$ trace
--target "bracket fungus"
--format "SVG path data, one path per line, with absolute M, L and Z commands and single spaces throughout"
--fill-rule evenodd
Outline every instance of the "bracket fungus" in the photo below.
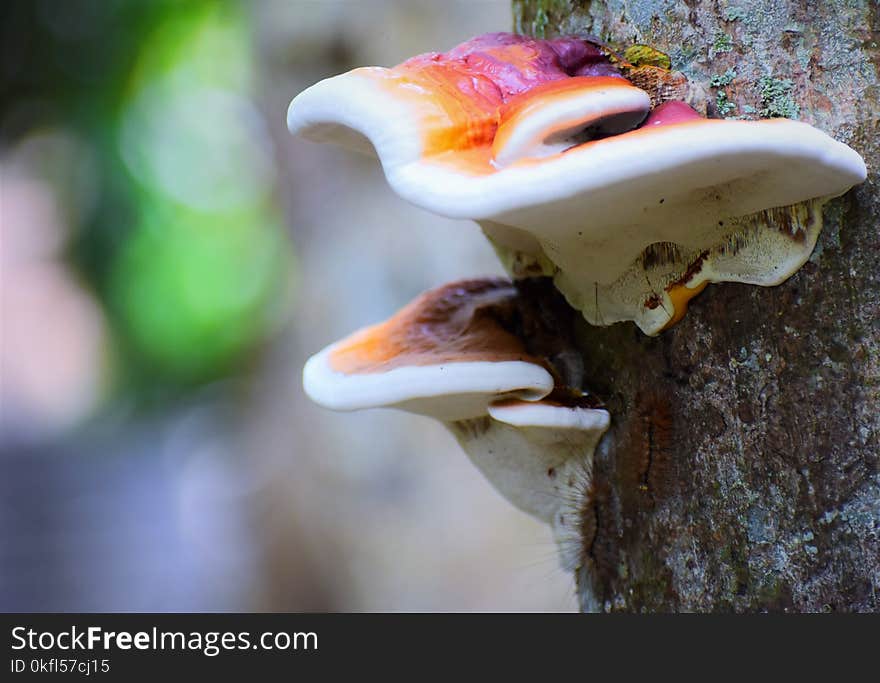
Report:
M 579 37 L 539 40 L 498 32 L 474 38 L 445 53 L 425 53 L 392 68 L 362 68 L 321 81 L 295 97 L 288 110 L 288 125 L 292 133 L 377 154 L 391 188 L 410 202 L 444 216 L 477 220 L 513 278 L 547 275 L 591 324 L 603 325 L 631 319 L 647 334 L 655 334 L 683 317 L 688 301 L 710 282 L 734 281 L 768 286 L 783 282 L 809 258 L 821 228 L 821 204 L 866 179 L 865 163 L 855 151 L 808 124 L 785 119 L 751 121 L 705 119 L 683 102 L 668 101 L 651 110 L 651 96 L 625 79 L 599 45 Z
M 338 410 L 393 407 L 439 419 L 449 428 L 471 460 L 501 494 L 519 508 L 551 525 L 558 540 L 571 537 L 576 516 L 566 511 L 588 494 L 593 452 L 610 423 L 610 415 L 595 398 L 559 384 L 556 371 L 546 359 L 530 354 L 515 332 L 519 314 L 517 288 L 504 279 L 480 279 L 452 283 L 423 294 L 386 321 L 363 329 L 311 356 L 302 372 L 306 394 L 319 405 Z

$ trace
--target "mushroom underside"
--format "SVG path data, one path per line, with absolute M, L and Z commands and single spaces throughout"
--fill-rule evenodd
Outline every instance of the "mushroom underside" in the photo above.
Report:
M 516 507 L 549 525 L 556 540 L 560 565 L 564 570 L 573 571 L 581 560 L 579 542 L 584 511 L 589 509 L 592 499 L 593 454 L 610 421 L 610 415 L 603 409 L 588 410 L 591 427 L 579 430 L 554 429 L 543 427 L 517 427 L 488 416 L 446 424 L 470 460 L 499 493 Z
M 559 538 L 572 532 L 573 515 L 565 513 L 574 500 L 581 501 L 590 495 L 588 483 L 594 449 L 610 424 L 610 416 L 598 399 L 580 389 L 584 368 L 570 360 L 574 343 L 574 312 L 552 286 L 544 280 L 523 280 L 514 285 L 502 278 L 460 281 L 426 292 L 385 321 L 363 329 L 313 355 L 304 366 L 303 382 L 306 393 L 317 403 L 336 410 L 389 407 L 430 416 L 445 424 L 486 479 L 513 505 L 551 525 Z
M 778 285 L 801 267 L 810 257 L 822 228 L 822 206 L 829 198 L 819 198 L 789 206 L 760 211 L 746 216 L 721 219 L 701 230 L 682 234 L 679 241 L 656 241 L 641 245 L 641 252 L 633 258 L 630 251 L 620 258 L 631 258 L 601 281 L 596 277 L 597 271 L 584 267 L 585 252 L 598 253 L 612 260 L 606 245 L 578 240 L 573 244 L 548 244 L 519 229 L 492 222 L 482 222 L 481 227 L 493 245 L 505 269 L 514 278 L 549 276 L 571 306 L 579 311 L 589 323 L 602 326 L 632 319 L 647 335 L 657 334 L 683 315 L 689 299 L 698 294 L 708 283 L 733 282 L 765 286 Z

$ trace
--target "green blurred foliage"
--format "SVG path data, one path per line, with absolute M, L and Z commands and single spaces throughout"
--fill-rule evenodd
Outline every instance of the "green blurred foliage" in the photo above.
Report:
M 93 157 L 98 188 L 96 207 L 77 229 L 69 250 L 70 261 L 85 274 L 107 309 L 118 347 L 120 388 L 160 400 L 170 392 L 234 372 L 273 330 L 289 289 L 291 252 L 274 199 L 275 168 L 271 145 L 251 90 L 256 66 L 252 56 L 247 12 L 238 3 L 213 0 L 78 0 L 11 1 L 0 8 L 0 38 L 5 52 L 0 90 L 0 131 L 4 146 L 44 128 L 62 128 L 86 142 Z
M 171 205 L 163 207 L 153 204 L 147 208 L 133 237 L 127 241 L 114 265 L 110 290 L 130 330 L 151 365 L 182 379 L 207 377 L 221 369 L 266 332 L 272 322 L 272 298 L 278 294 L 285 252 L 277 225 L 262 225 L 262 212 L 252 210 L 209 216 Z

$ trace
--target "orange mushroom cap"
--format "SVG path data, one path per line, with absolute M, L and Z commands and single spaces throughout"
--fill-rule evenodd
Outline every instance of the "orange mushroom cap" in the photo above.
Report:
M 504 279 L 483 279 L 452 283 L 423 294 L 386 321 L 361 330 L 319 352 L 306 363 L 303 373 L 304 386 L 308 395 L 319 404 L 339 410 L 393 406 L 447 420 L 463 419 L 487 414 L 487 405 L 498 398 L 515 397 L 527 400 L 538 400 L 553 390 L 554 380 L 540 359 L 530 356 L 519 339 L 503 327 L 498 317 L 516 294 L 512 285 Z

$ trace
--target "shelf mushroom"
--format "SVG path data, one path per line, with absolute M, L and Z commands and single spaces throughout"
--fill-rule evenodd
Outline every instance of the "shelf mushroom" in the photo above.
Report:
M 504 279 L 481 279 L 453 283 L 425 293 L 383 323 L 368 327 L 322 350 L 307 361 L 303 373 L 304 391 L 318 404 L 335 410 L 392 407 L 436 418 L 450 429 L 474 464 L 504 497 L 521 509 L 551 525 L 559 539 L 570 535 L 575 515 L 565 515 L 573 500 L 588 495 L 593 452 L 611 419 L 595 399 L 576 390 L 558 387 L 547 362 L 528 353 L 524 342 L 515 335 L 517 290 Z
M 391 188 L 412 203 L 444 216 L 477 220 L 513 278 L 547 275 L 591 324 L 603 325 L 631 319 L 647 334 L 655 334 L 683 317 L 688 301 L 709 282 L 734 281 L 768 286 L 782 282 L 807 261 L 821 229 L 821 205 L 866 179 L 865 163 L 855 151 L 808 124 L 784 119 L 751 121 L 704 119 L 683 102 L 667 102 L 650 111 L 650 96 L 621 77 L 597 45 L 575 37 L 544 41 L 508 34 L 487 34 L 444 53 L 421 54 L 393 68 L 363 68 L 319 82 L 295 97 L 287 113 L 290 132 L 378 154 Z

